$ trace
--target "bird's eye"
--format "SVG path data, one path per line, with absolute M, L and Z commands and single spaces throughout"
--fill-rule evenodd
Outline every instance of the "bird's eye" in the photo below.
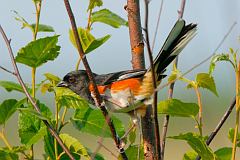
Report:
M 71 83 L 74 83 L 75 82 L 75 78 L 73 77 L 71 77 L 67 80 Z

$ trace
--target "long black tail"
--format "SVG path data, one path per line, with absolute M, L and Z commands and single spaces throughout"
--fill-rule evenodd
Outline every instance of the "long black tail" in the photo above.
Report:
M 154 67 L 155 71 L 157 74 L 157 80 L 159 80 L 163 77 L 162 76 L 161 74 L 166 70 L 166 68 L 176 57 L 183 49 L 188 43 L 196 34 L 197 26 L 198 25 L 190 23 L 192 24 L 185 25 L 185 21 L 183 19 L 179 19 L 175 24 L 168 36 L 164 44 L 154 61 Z M 150 70 L 150 69 L 151 68 L 147 69 Z

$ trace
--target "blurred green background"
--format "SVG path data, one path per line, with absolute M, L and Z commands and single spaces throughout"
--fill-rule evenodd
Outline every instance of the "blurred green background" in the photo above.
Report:
M 198 34 L 183 51 L 179 59 L 179 69 L 183 72 L 195 65 L 211 54 L 234 22 L 240 23 L 240 0 L 234 0 L 230 1 L 226 0 L 203 0 L 199 1 L 187 1 L 184 14 L 184 18 L 188 24 L 192 22 L 198 24 Z M 56 34 L 60 34 L 59 43 L 61 47 L 61 54 L 54 62 L 50 62 L 41 67 L 37 71 L 37 82 L 41 82 L 44 73 L 49 72 L 62 77 L 69 71 L 74 70 L 78 55 L 76 51 L 69 40 L 68 33 L 70 25 L 63 2 L 58 0 L 43 1 L 42 12 L 40 22 L 46 24 L 53 26 Z M 113 35 L 108 42 L 87 56 L 92 70 L 97 73 L 104 73 L 130 69 L 131 67 L 131 57 L 128 30 L 125 26 L 117 30 L 100 23 L 93 25 L 92 33 L 96 37 L 101 37 L 107 34 Z M 204 132 L 205 136 L 213 130 L 228 106 L 235 92 L 234 87 L 235 82 L 234 77 L 234 72 L 230 65 L 225 63 L 220 63 L 217 67 L 214 73 L 216 83 L 219 97 L 217 97 L 205 90 L 201 90 L 203 103 Z M 30 31 L 26 29 L 22 30 L 20 25 L 14 18 L 14 14 L 11 10 L 15 10 L 30 23 L 35 23 L 34 4 L 29 0 L 22 0 L 21 3 L 17 0 L 10 0 L 1 2 L 0 9 L 0 23 L 11 40 L 11 44 L 15 53 L 33 39 Z M 154 51 L 154 55 L 156 55 L 177 18 L 177 11 L 180 5 L 180 0 L 174 0 L 170 1 L 164 1 L 164 4 Z M 191 119 L 183 118 L 171 118 L 170 122 L 168 135 L 177 135 L 182 132 L 193 131 L 197 131 L 194 123 Z M 166 160 L 181 159 L 184 152 L 190 149 L 186 143 L 182 141 L 168 140 L 166 146 Z M 234 114 L 232 114 L 230 119 L 225 123 L 222 129 L 212 143 L 211 146 L 214 150 L 226 146 L 232 146 L 227 137 L 228 129 L 234 126 Z M 76 17 L 78 26 L 86 27 L 87 22 L 87 13 L 86 13 L 88 1 L 71 1 L 72 7 Z M 97 142 L 98 138 L 85 134 L 79 132 L 70 125 L 64 131 L 78 138 L 81 142 L 93 150 L 97 147 Z M 198 102 L 194 92 L 186 89 L 185 85 L 177 81 L 173 96 L 187 102 Z M 239 44 L 240 27 L 237 25 L 217 52 L 218 53 L 227 52 L 229 47 L 235 48 L 239 48 Z M 127 14 L 124 8 L 126 1 L 120 0 L 104 1 L 103 8 L 108 8 L 127 20 Z M 154 33 L 161 1 L 152 0 L 150 4 L 150 37 L 152 38 Z M 19 144 L 19 140 L 17 134 L 17 113 L 7 124 L 7 136 L 11 144 Z M 4 41 L 0 37 L 0 65 L 13 71 Z M 19 64 L 19 68 L 25 82 L 30 84 L 31 80 L 31 69 Z M 8 98 L 22 98 L 21 94 L 7 92 L 1 88 L 0 91 L 0 102 Z M 194 79 L 195 74 L 201 72 L 208 72 L 209 61 L 186 76 L 190 79 Z M 39 93 L 36 95 L 45 103 L 49 106 L 53 106 L 53 96 Z M 14 77 L 5 72 L 0 70 L 0 80 L 7 80 L 16 81 Z M 34 147 L 36 152 L 38 159 L 42 159 L 42 141 Z M 167 88 L 160 90 L 160 100 L 167 99 Z M 112 139 L 107 139 L 103 141 L 114 151 L 114 147 Z M 142 23 L 144 18 L 143 0 L 141 1 L 142 15 Z M 112 159 L 111 155 L 104 150 L 100 150 L 110 159 Z M 46 35 L 40 32 L 39 37 Z M 146 63 L 148 66 L 148 59 L 146 55 Z M 162 125 L 162 116 L 159 121 Z M 171 70 L 169 66 L 168 73 Z M 238 160 L 240 156 L 238 152 Z M 124 117 L 126 115 L 119 115 Z M 1 146 L 4 144 L 0 142 Z

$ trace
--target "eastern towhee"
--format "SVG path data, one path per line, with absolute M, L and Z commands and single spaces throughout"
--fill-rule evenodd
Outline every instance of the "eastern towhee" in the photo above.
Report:
M 154 92 L 152 77 L 151 68 L 146 69 L 136 70 L 129 70 L 106 74 L 102 74 L 100 75 L 93 73 L 99 92 L 103 98 L 107 108 L 111 111 L 116 112 L 125 112 L 129 113 L 134 110 L 140 111 L 145 110 L 145 106 L 152 103 L 151 97 Z M 188 43 L 196 34 L 196 24 L 192 24 L 185 25 L 185 21 L 183 19 L 179 19 L 175 24 L 167 38 L 162 48 L 158 54 L 154 61 L 154 69 L 156 76 L 156 81 L 158 86 L 165 75 L 162 74 L 165 72 L 166 68 L 176 57 Z M 90 103 L 94 105 L 94 100 L 92 95 L 93 87 L 92 82 L 90 82 L 85 70 L 79 70 L 68 73 L 58 85 L 60 87 L 66 87 L 70 89 L 79 95 L 84 98 Z

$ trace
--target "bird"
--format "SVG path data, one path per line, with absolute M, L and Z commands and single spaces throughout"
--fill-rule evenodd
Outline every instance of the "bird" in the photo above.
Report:
M 109 111 L 114 112 L 125 112 L 131 114 L 135 114 L 135 110 L 139 112 L 140 116 L 144 116 L 147 105 L 152 104 L 152 97 L 154 90 L 152 79 L 152 75 L 151 70 L 154 69 L 157 86 L 161 83 L 161 80 L 165 77 L 164 73 L 167 67 L 179 54 L 192 38 L 196 35 L 197 25 L 192 23 L 186 25 L 184 19 L 179 19 L 175 24 L 171 30 L 161 49 L 156 57 L 153 62 L 153 68 L 143 69 L 128 70 L 111 73 L 103 74 L 99 74 L 93 73 L 94 78 L 99 92 L 103 99 L 106 106 Z M 93 89 L 94 91 L 93 83 L 89 79 L 86 70 L 75 70 L 77 71 L 72 71 L 66 74 L 61 82 L 56 86 L 60 87 L 64 87 L 68 88 L 77 94 L 82 98 L 86 99 L 90 104 L 95 105 L 94 98 Z

